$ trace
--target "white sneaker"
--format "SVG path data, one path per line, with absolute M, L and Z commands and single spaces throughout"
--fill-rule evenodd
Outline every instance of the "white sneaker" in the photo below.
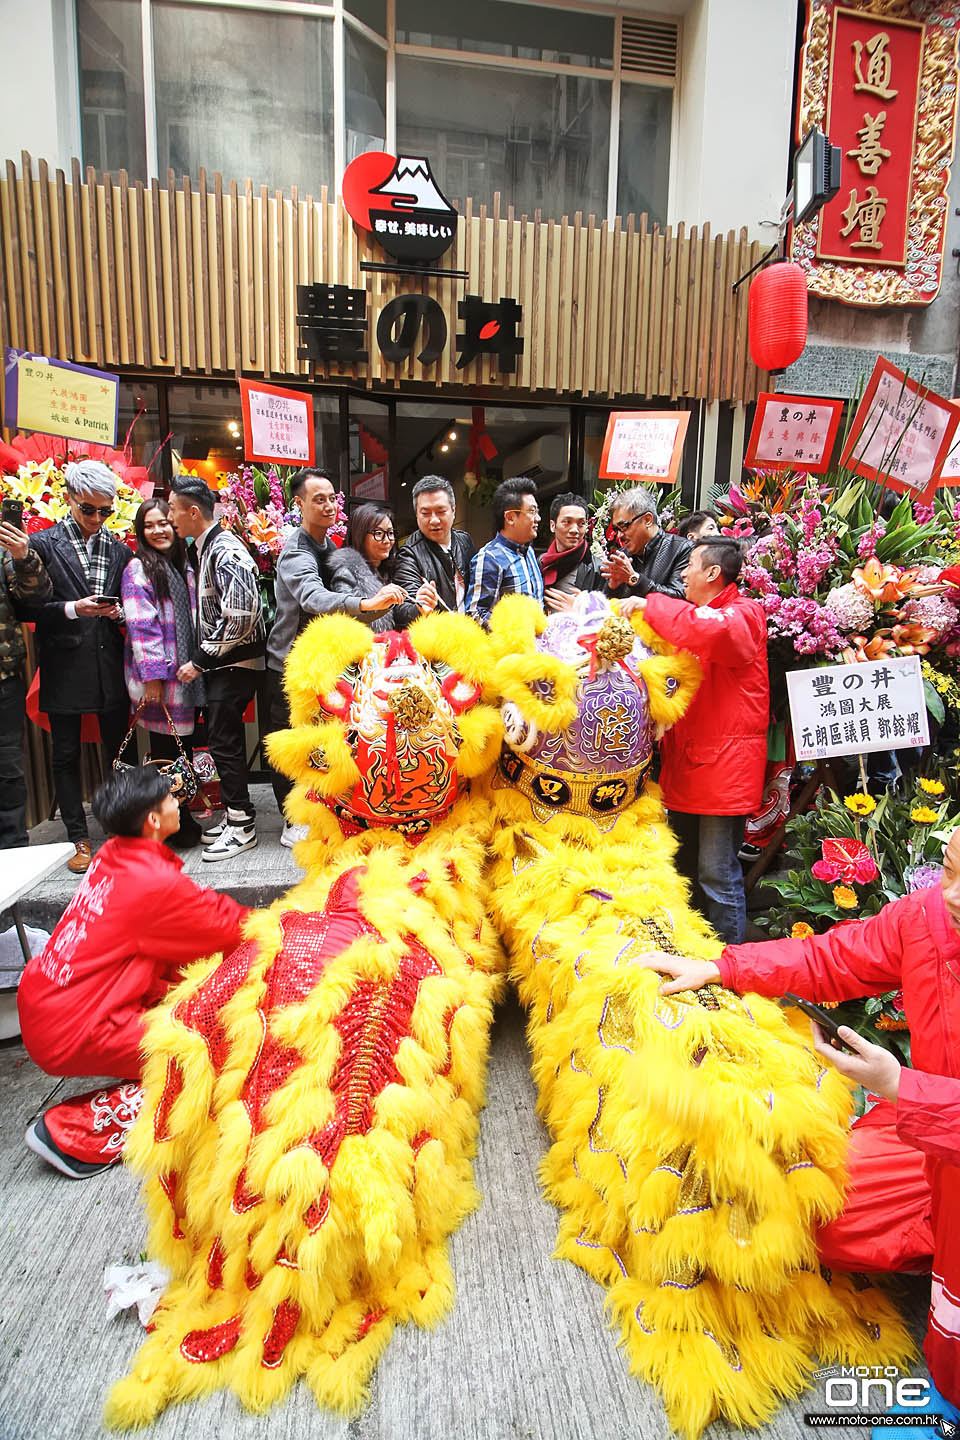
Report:
M 310 828 L 306 825 L 291 825 L 289 822 L 285 822 L 280 838 L 280 844 L 288 849 L 308 838 Z
M 251 821 L 247 825 L 227 824 L 215 842 L 203 849 L 202 860 L 206 862 L 213 862 L 227 859 L 257 846 L 257 835 L 254 825 Z
M 207 846 L 214 844 L 221 836 L 227 824 L 225 813 L 222 819 L 204 831 L 201 840 L 202 845 Z

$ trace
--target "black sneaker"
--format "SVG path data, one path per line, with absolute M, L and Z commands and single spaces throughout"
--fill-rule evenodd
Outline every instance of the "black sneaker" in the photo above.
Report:
M 27 1148 L 67 1177 L 73 1179 L 84 1179 L 111 1168 L 118 1163 L 119 1156 L 104 1163 L 94 1163 L 78 1160 L 62 1151 L 53 1140 L 46 1126 L 44 1118 L 40 1117 L 25 1131 L 25 1141 Z

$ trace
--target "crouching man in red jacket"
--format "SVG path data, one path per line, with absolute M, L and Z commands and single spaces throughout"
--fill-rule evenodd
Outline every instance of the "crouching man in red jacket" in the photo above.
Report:
M 178 981 L 185 964 L 238 944 L 246 911 L 230 897 L 199 886 L 182 873 L 182 861 L 162 842 L 180 827 L 179 805 L 171 793 L 171 781 L 150 766 L 112 773 L 93 797 L 93 813 L 111 837 L 100 849 L 43 951 L 28 962 L 17 994 L 21 1031 L 27 1051 L 40 1068 L 56 1076 L 116 1076 L 130 1083 L 97 1089 L 54 1106 L 26 1130 L 26 1146 L 70 1178 L 85 1178 L 120 1160 L 125 1135 L 141 1106 L 141 1049 L 145 1013 Z
M 680 842 L 675 865 L 693 883 L 693 901 L 723 940 L 739 944 L 745 933 L 746 909 L 742 869 L 738 857 L 746 819 L 761 803 L 766 766 L 769 711 L 766 616 L 759 602 L 739 594 L 736 585 L 743 557 L 737 541 L 716 535 L 696 541 L 683 573 L 686 601 L 658 593 L 621 602 L 621 614 L 637 610 L 666 641 L 697 656 L 704 670 L 701 684 L 685 715 L 662 737 L 660 782 L 671 825 Z
M 941 886 L 922 890 L 888 904 L 878 915 L 802 940 L 780 940 L 725 947 L 717 963 L 653 953 L 640 961 L 673 978 L 661 987 L 663 995 L 718 982 L 740 994 L 751 992 L 778 998 L 788 991 L 814 1001 L 839 1001 L 901 989 L 912 1042 L 912 1068 L 903 1068 L 891 1053 L 844 1026 L 839 1033 L 854 1055 L 833 1049 L 820 1029 L 814 1025 L 814 1047 L 843 1073 L 883 1099 L 853 1127 L 849 1160 L 849 1189 L 843 1215 L 819 1232 L 818 1247 L 823 1265 L 849 1271 L 933 1269 L 932 1292 L 924 1351 L 933 1381 L 948 1407 L 933 1396 L 930 1407 L 956 1419 L 949 1406 L 960 1407 L 960 948 L 960 828 L 947 844 Z

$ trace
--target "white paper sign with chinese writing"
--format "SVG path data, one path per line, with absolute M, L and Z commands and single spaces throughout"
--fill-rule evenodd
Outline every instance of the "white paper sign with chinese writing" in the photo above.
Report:
M 795 747 L 798 761 L 887 750 L 922 747 L 930 741 L 919 656 L 913 655 L 788 672 L 786 676 Z
M 652 412 L 622 411 L 609 414 L 599 468 L 599 478 L 643 481 L 648 479 L 673 484 L 678 474 L 689 417 L 689 411 Z
M 285 464 L 313 466 L 314 462 L 313 396 L 241 378 L 240 383 L 244 430 L 245 459 L 256 461 L 278 461 Z
M 749 469 L 791 469 L 823 474 L 828 468 L 843 409 L 843 401 L 824 398 L 796 397 L 783 394 L 761 393 L 758 398 L 754 423 L 743 465 Z

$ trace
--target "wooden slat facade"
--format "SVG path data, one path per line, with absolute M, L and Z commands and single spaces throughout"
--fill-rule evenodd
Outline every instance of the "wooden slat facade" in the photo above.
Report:
M 200 173 L 197 183 L 168 171 L 166 187 L 129 182 L 126 174 L 99 176 L 74 160 L 69 177 L 22 153 L 20 167 L 7 160 L 0 181 L 0 343 L 110 370 L 204 377 L 248 374 L 276 380 L 346 378 L 380 387 L 428 384 L 454 391 L 481 385 L 533 396 L 752 401 L 767 379 L 752 364 L 746 344 L 748 286 L 733 294 L 730 283 L 759 258 L 760 245 L 748 242 L 745 230 L 713 238 L 708 227 L 648 228 L 645 216 L 610 223 L 578 213 L 558 221 L 504 212 L 498 195 L 492 207 L 468 205 L 443 266 L 470 271 L 468 280 L 362 273 L 361 262 L 388 259 L 349 219 L 340 200 L 273 191 Z M 370 363 L 360 366 L 313 368 L 298 358 L 296 285 L 327 282 L 367 290 Z M 468 292 L 490 300 L 513 295 L 523 306 L 523 351 L 514 374 L 499 373 L 488 356 L 456 370 L 457 302 Z M 431 295 L 443 306 L 449 341 L 436 364 L 387 363 L 376 347 L 375 329 L 380 310 L 394 296 L 415 291 Z

